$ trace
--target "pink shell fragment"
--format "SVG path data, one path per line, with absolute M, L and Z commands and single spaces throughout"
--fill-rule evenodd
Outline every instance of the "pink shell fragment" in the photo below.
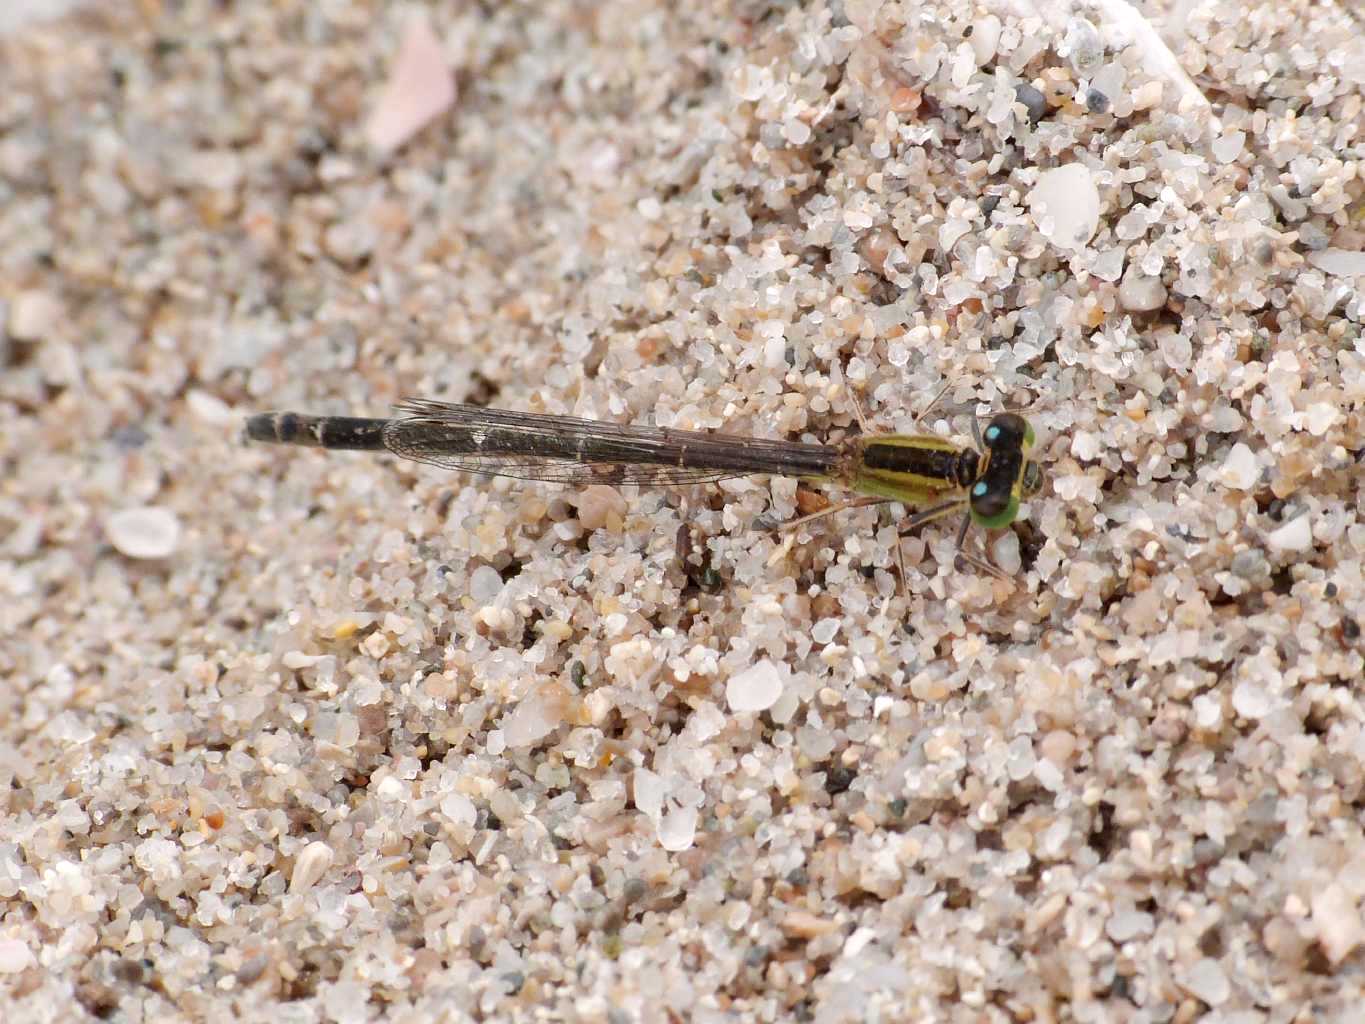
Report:
M 405 143 L 427 124 L 448 109 L 455 99 L 455 80 L 442 49 L 440 41 L 434 34 L 426 17 L 418 13 L 409 21 L 404 39 L 388 80 L 365 125 L 365 135 L 371 145 L 384 152 L 391 152 Z

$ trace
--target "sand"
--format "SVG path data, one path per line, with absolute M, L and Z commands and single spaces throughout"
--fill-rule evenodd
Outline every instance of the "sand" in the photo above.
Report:
M 145 2 L 9 24 L 0 40 L 0 855 L 0 1017 L 28 1021 L 1195 1021 L 1358 1021 L 1365 998 L 1365 703 L 1362 699 L 1365 199 L 1365 31 L 1341 3 L 985 2 L 381 4 Z M 405 396 L 832 444 L 859 430 L 927 431 L 970 443 L 970 413 L 1017 407 L 1034 426 L 1045 485 L 1008 530 L 972 532 L 967 543 L 1010 578 L 954 567 L 955 520 L 897 537 L 902 506 L 865 507 L 782 533 L 773 526 L 817 505 L 808 485 L 759 477 L 664 489 L 558 486 L 444 472 L 391 457 L 245 444 L 243 417 L 269 408 L 376 416 Z

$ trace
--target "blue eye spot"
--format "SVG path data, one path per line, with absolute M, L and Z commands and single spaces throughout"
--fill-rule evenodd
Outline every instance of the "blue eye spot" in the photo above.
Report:
M 986 494 L 988 489 L 986 483 L 983 481 L 974 485 L 972 492 L 974 496 L 982 496 Z
M 985 438 L 989 441 L 995 440 L 999 433 L 999 427 L 991 426 L 985 431 Z

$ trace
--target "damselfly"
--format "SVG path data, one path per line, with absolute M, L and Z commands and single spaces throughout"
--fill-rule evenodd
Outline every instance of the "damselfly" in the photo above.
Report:
M 850 507 L 893 501 L 923 508 L 900 525 L 903 533 L 957 512 L 965 512 L 956 538 L 959 559 L 997 577 L 1006 574 L 963 550 L 972 523 L 992 530 L 1007 527 L 1018 515 L 1021 499 L 1039 491 L 1043 473 L 1030 455 L 1036 436 L 1026 420 L 1014 412 L 996 413 L 982 430 L 973 416 L 974 449 L 937 436 L 914 434 L 859 434 L 830 446 L 661 427 L 623 425 L 560 415 L 522 413 L 416 398 L 398 402 L 394 418 L 359 418 L 276 412 L 250 416 L 245 435 L 252 440 L 334 449 L 389 451 L 401 457 L 458 471 L 557 483 L 661 486 L 695 484 L 746 475 L 774 475 L 840 486 L 861 496 L 784 525 L 793 526 Z

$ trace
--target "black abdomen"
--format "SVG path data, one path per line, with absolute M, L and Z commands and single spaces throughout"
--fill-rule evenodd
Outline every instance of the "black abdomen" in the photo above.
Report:
M 255 414 L 246 420 L 245 434 L 249 440 L 333 449 L 362 450 L 382 450 L 386 447 L 383 440 L 383 428 L 390 420 L 372 418 L 313 416 L 286 412 Z

